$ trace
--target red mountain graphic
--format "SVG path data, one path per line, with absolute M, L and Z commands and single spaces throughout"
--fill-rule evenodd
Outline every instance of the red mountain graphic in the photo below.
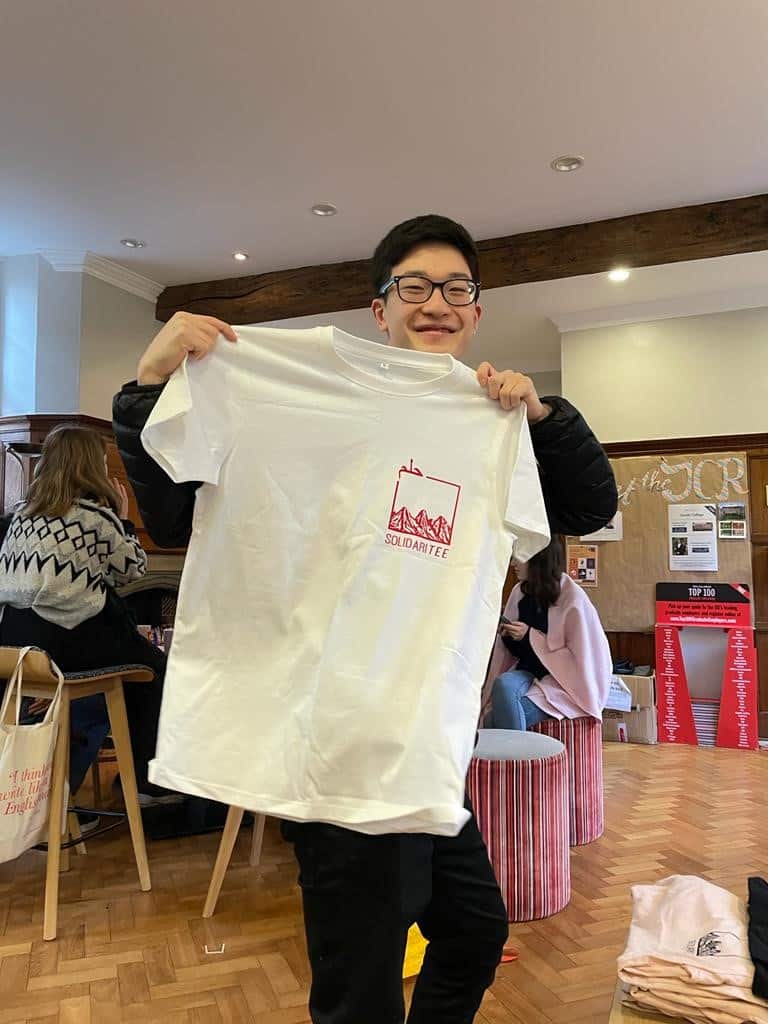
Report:
M 451 528 L 444 516 L 440 515 L 436 519 L 432 519 L 424 508 L 414 518 L 406 507 L 402 507 L 398 510 L 393 512 L 390 519 L 389 528 L 404 533 L 416 536 L 447 545 L 451 542 Z

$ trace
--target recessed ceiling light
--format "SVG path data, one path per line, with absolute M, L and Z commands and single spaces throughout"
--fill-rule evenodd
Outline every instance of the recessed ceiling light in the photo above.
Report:
M 626 281 L 630 276 L 630 271 L 625 268 L 615 268 L 608 273 L 609 280 L 616 283 L 620 283 Z
M 576 155 L 564 155 L 553 160 L 550 165 L 553 170 L 561 172 L 571 172 L 580 169 L 584 164 L 584 158 Z
M 327 217 L 335 215 L 338 213 L 338 209 L 333 203 L 322 202 L 313 205 L 311 208 L 311 212 L 317 216 L 322 217 Z
M 119 241 L 124 246 L 130 248 L 142 248 L 146 246 L 146 242 L 145 241 L 133 238 L 124 238 Z
M 237 261 L 244 261 L 249 259 L 249 253 L 242 251 L 236 251 L 232 253 L 233 260 L 234 259 Z

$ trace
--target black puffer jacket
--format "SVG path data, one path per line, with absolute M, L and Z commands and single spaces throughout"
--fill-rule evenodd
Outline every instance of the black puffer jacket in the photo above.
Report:
M 564 398 L 549 397 L 543 400 L 554 409 L 549 416 L 531 429 L 534 450 L 538 463 L 545 502 L 552 532 L 573 535 L 587 534 L 604 526 L 617 511 L 617 492 L 613 473 L 604 450 L 579 412 Z M 163 547 L 184 547 L 189 540 L 196 489 L 200 484 L 192 483 L 175 484 L 147 454 L 141 444 L 140 433 L 162 390 L 162 386 L 141 386 L 134 382 L 124 386 L 113 400 L 113 424 L 120 453 L 135 493 L 144 524 L 154 542 Z

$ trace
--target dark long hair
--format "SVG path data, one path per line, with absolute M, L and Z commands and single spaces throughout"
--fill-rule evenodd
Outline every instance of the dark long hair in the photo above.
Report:
M 521 586 L 524 593 L 533 597 L 541 610 L 547 609 L 556 603 L 561 593 L 561 579 L 565 566 L 564 548 L 561 536 L 554 535 L 547 547 L 530 559 L 527 564 L 527 578 L 523 580 Z

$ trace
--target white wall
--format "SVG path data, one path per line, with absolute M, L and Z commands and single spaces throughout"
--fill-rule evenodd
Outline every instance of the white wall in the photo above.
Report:
M 138 360 L 145 347 L 162 325 L 155 320 L 153 303 L 124 291 L 90 275 L 83 275 L 80 350 L 80 411 L 84 414 L 104 419 L 111 419 L 111 405 L 113 396 L 125 382 L 135 379 Z
M 580 409 L 602 442 L 693 436 L 705 436 L 768 431 L 768 308 L 763 308 L 627 325 L 605 327 L 564 333 L 562 340 L 562 393 Z
M 539 396 L 562 395 L 562 388 L 561 373 L 558 371 L 543 371 L 541 372 L 532 372 L 530 375 L 533 381 Z
M 39 257 L 32 255 L 11 257 L 4 263 L 3 286 L 2 387 L 0 395 L 0 414 L 6 416 L 35 412 L 35 372 L 37 349 L 37 309 Z
M 4 263 L 0 323 L 1 355 L 0 416 L 31 413 L 74 413 L 79 409 L 80 274 L 58 274 L 41 255 L 31 254 L 11 257 Z
M 34 412 L 39 413 L 77 413 L 79 408 L 80 342 L 82 274 L 70 272 L 66 273 L 58 272 L 44 258 L 36 257 L 38 261 L 37 346 L 35 365 L 35 399 Z

